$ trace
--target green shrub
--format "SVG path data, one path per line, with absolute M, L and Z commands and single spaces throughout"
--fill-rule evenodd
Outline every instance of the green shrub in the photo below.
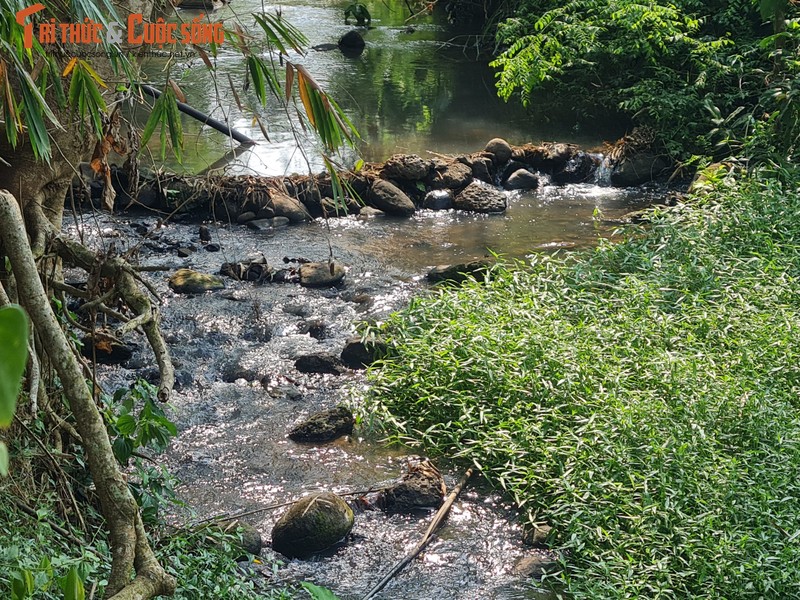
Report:
M 800 271 L 800 194 L 774 181 L 747 180 L 740 186 L 712 192 L 705 204 L 657 216 L 651 232 L 577 256 L 535 258 L 532 264 L 496 267 L 483 281 L 421 297 L 385 325 L 392 352 L 370 375 L 374 386 L 364 409 L 390 438 L 474 463 L 492 484 L 503 489 L 520 505 L 530 521 L 552 523 L 558 532 L 556 545 L 564 551 L 564 571 L 557 575 L 570 599 L 658 598 L 800 598 L 800 358 L 800 302 L 797 294 Z

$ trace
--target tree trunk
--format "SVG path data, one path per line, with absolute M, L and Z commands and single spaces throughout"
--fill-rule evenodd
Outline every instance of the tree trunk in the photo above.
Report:
M 89 467 L 110 532 L 112 555 L 112 567 L 106 596 L 119 600 L 145 600 L 154 596 L 174 593 L 175 581 L 161 567 L 149 546 L 136 503 L 114 457 L 105 425 L 83 376 L 81 369 L 51 307 L 37 270 L 31 246 L 26 236 L 25 223 L 15 198 L 5 190 L 0 190 L 0 240 L 11 263 L 19 298 L 29 315 L 50 360 L 58 374 L 82 439 Z M 32 206 L 29 212 L 33 229 L 42 237 L 55 229 L 50 227 L 39 206 Z M 131 582 L 133 571 L 137 574 Z

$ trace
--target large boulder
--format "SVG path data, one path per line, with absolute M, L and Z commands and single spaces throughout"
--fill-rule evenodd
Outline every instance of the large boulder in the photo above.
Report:
M 293 504 L 275 525 L 272 531 L 272 549 L 290 558 L 306 558 L 333 545 L 342 540 L 348 535 L 354 525 L 354 516 L 351 509 L 344 500 L 332 493 L 326 492 L 316 492 L 308 495 Z
M 215 290 L 223 289 L 225 286 L 221 278 L 213 275 L 203 273 L 190 269 L 178 269 L 169 279 L 169 287 L 177 293 L 192 294 L 197 294 Z
M 414 181 L 419 181 L 425 179 L 428 175 L 431 169 L 431 162 L 424 160 L 416 154 L 406 155 L 400 153 L 389 158 L 385 163 L 381 172 L 383 177 L 390 179 L 400 179 Z
M 452 161 L 436 165 L 432 173 L 428 176 L 427 183 L 434 189 L 450 189 L 456 191 L 463 189 L 472 181 L 472 168 L 469 166 L 459 161 Z
M 504 193 L 493 187 L 476 182 L 471 183 L 454 198 L 454 207 L 461 210 L 485 213 L 496 213 L 505 212 L 507 205 L 507 199 Z
M 508 161 L 512 155 L 512 148 L 508 142 L 501 138 L 494 138 L 488 142 L 485 148 L 486 151 L 494 155 L 496 164 L 502 164 Z
M 583 151 L 579 151 L 570 158 L 562 168 L 553 172 L 553 181 L 558 184 L 581 183 L 589 180 L 593 177 L 599 162 L 595 157 Z
M 300 265 L 298 270 L 301 285 L 305 287 L 324 287 L 333 286 L 341 282 L 344 278 L 346 274 L 345 268 L 339 261 L 333 260 L 328 262 L 311 262 Z
M 655 154 L 649 150 L 623 157 L 612 166 L 610 177 L 612 185 L 623 187 L 639 185 L 655 179 L 664 173 L 670 166 L 669 161 L 663 156 Z
M 369 204 L 389 215 L 406 216 L 412 215 L 416 210 L 413 202 L 401 189 L 389 182 L 381 179 L 377 179 L 370 188 L 366 199 Z
M 308 221 L 310 216 L 302 203 L 298 200 L 278 191 L 273 191 L 270 195 L 271 202 L 274 213 L 274 215 L 288 218 L 290 222 L 294 223 Z
M 331 409 L 312 414 L 309 418 L 293 427 L 289 432 L 288 436 L 292 441 L 310 443 L 322 443 L 332 441 L 342 436 L 352 434 L 355 420 L 351 411 L 346 406 L 338 406 Z

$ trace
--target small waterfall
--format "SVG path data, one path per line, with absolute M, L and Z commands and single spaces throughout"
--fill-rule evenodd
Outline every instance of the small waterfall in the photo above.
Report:
M 599 165 L 595 171 L 594 178 L 594 184 L 602 186 L 611 186 L 611 171 L 612 171 L 609 158 L 601 154 L 596 154 L 592 156 L 599 160 Z

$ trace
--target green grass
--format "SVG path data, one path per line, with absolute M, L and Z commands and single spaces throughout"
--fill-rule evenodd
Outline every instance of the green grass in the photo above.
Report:
M 555 525 L 554 546 L 564 550 L 564 570 L 558 576 L 568 597 L 578 599 L 653 598 L 800 599 L 800 195 L 773 182 L 747 178 L 732 188 L 719 188 L 701 203 L 657 217 L 648 232 L 616 245 L 602 243 L 596 250 L 576 256 L 538 258 L 531 264 L 498 266 L 486 280 L 420 297 L 384 326 L 390 341 L 390 356 L 371 371 L 372 389 L 364 411 L 392 439 L 471 462 L 521 506 L 529 520 Z
M 50 524 L 67 527 L 53 512 L 51 499 L 40 497 L 37 510 L 39 521 L 15 510 L 8 495 L 0 488 L 0 598 L 34 598 L 38 600 L 63 600 L 62 583 L 71 568 L 76 570 L 87 598 L 94 587 L 96 599 L 102 597 L 110 567 L 110 554 L 104 531 L 100 531 L 82 547 L 58 534 Z M 183 531 L 162 540 L 155 550 L 165 569 L 176 578 L 179 585 L 173 600 L 289 600 L 309 597 L 306 592 L 275 588 L 260 575 L 238 565 L 236 561 L 243 553 L 237 546 L 235 535 L 211 528 L 193 532 Z M 25 581 L 29 581 L 27 590 L 16 597 L 11 593 L 14 580 Z

